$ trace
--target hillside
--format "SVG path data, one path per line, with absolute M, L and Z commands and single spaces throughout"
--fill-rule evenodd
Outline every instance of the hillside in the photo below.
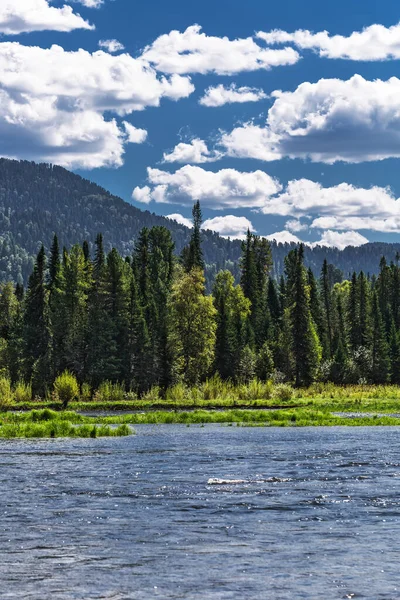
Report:
M 99 186 L 61 167 L 24 161 L 0 159 L 0 280 L 26 281 L 32 269 L 33 259 L 42 244 L 48 249 L 56 232 L 62 246 L 70 247 L 73 243 L 86 241 L 93 242 L 98 232 L 103 233 L 106 249 L 116 248 L 124 255 L 132 252 L 135 239 L 142 228 L 163 225 L 171 231 L 178 254 L 188 242 L 191 233 L 188 228 L 166 218 L 139 209 L 108 192 Z M 236 262 L 240 254 L 240 242 L 231 242 L 210 231 L 203 233 L 203 249 L 206 263 L 220 268 Z
M 0 280 L 26 281 L 32 269 L 33 260 L 42 242 L 48 250 L 54 233 L 58 235 L 61 245 L 69 247 L 74 243 L 86 240 L 93 242 L 98 231 L 103 233 L 106 248 L 116 247 L 123 255 L 131 253 L 136 238 L 141 228 L 162 225 L 171 230 L 178 254 L 189 241 L 190 230 L 184 226 L 148 211 L 143 211 L 111 194 L 99 186 L 61 167 L 24 161 L 0 159 Z M 305 262 L 317 275 L 325 258 L 341 270 L 346 276 L 354 270 L 362 270 L 371 274 L 378 273 L 380 257 L 384 254 L 388 261 L 395 260 L 396 253 L 400 252 L 400 244 L 370 243 L 358 248 L 349 247 L 342 251 L 333 248 L 319 247 L 305 249 Z M 209 280 L 217 268 L 230 268 L 237 277 L 241 245 L 239 241 L 229 241 L 210 231 L 204 231 L 203 236 L 203 248 Z M 284 258 L 293 245 L 273 243 L 274 275 L 278 276 L 283 272 Z

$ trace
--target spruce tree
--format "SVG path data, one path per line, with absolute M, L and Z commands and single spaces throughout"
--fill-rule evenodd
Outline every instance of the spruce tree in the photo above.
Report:
M 192 210 L 193 224 L 193 228 L 191 238 L 189 245 L 182 254 L 182 260 L 184 267 L 187 272 L 194 268 L 198 268 L 204 271 L 205 265 L 202 248 L 202 238 L 201 233 L 202 217 L 202 213 L 199 200 L 194 205 Z
M 46 284 L 46 258 L 43 245 L 37 256 L 33 272 L 30 278 L 25 302 L 24 325 L 24 367 L 26 380 L 32 382 L 33 394 L 44 397 L 49 388 L 51 381 L 51 333 L 48 302 L 48 292 Z
M 390 363 L 389 350 L 386 338 L 385 328 L 382 319 L 377 294 L 375 291 L 373 295 L 372 306 L 372 356 L 371 377 L 373 384 L 381 384 L 388 382 L 390 375 Z
M 309 302 L 309 293 L 307 283 L 307 274 L 303 264 L 304 248 L 301 244 L 299 248 L 296 252 L 296 267 L 293 294 L 293 305 L 291 310 L 292 326 L 293 350 L 295 365 L 295 383 L 297 387 L 310 385 L 314 381 L 319 363 L 320 347 L 318 338 L 315 327 L 312 320 Z

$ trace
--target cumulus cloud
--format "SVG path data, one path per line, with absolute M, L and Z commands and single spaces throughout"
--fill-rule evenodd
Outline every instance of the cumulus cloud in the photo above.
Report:
M 214 87 L 210 87 L 206 90 L 204 96 L 199 101 L 200 104 L 207 107 L 220 107 L 226 104 L 235 103 L 257 102 L 268 97 L 266 93 L 262 89 L 247 87 L 248 86 L 238 88 L 235 84 L 231 84 L 228 88 L 221 84 Z
M 324 231 L 320 240 L 311 244 L 312 247 L 319 246 L 335 247 L 341 250 L 349 246 L 359 247 L 360 246 L 366 244 L 369 240 L 356 231 L 347 231 L 342 233 L 335 231 L 328 230 Z
M 254 232 L 255 230 L 253 225 L 250 220 L 243 216 L 240 217 L 232 215 L 225 215 L 206 220 L 203 224 L 203 229 L 209 229 L 218 233 L 223 237 L 228 237 L 232 239 L 244 239 L 248 230 Z
M 1 0 L 0 9 L 0 33 L 8 35 L 14 35 L 37 31 L 51 30 L 63 32 L 68 32 L 78 29 L 94 29 L 94 27 L 84 20 L 80 15 L 75 13 L 71 7 L 66 5 L 61 8 L 58 8 L 49 6 L 49 0 Z
M 325 188 L 319 183 L 304 179 L 290 181 L 284 191 L 278 195 L 269 198 L 261 209 L 262 213 L 275 215 L 313 218 L 310 228 L 346 230 L 347 229 L 365 229 L 379 231 L 400 231 L 400 201 L 396 199 L 390 189 L 375 186 L 371 188 L 361 188 L 345 183 Z M 301 231 L 293 228 L 293 221 L 288 221 L 287 226 L 293 231 Z
M 238 208 L 263 208 L 269 195 L 277 194 L 282 188 L 278 181 L 262 171 L 258 171 L 247 173 L 237 171 L 233 169 L 225 169 L 215 172 L 209 171 L 197 166 L 186 165 L 174 173 L 170 173 L 159 169 L 148 168 L 148 181 L 149 185 L 144 188 L 135 188 L 133 198 L 139 202 L 142 196 L 148 204 L 149 189 L 151 185 L 151 199 L 156 202 L 178 204 L 185 206 L 192 206 L 194 201 L 200 200 L 203 206 L 213 209 Z
M 150 106 L 158 106 L 163 98 L 175 100 L 190 95 L 194 88 L 189 78 L 176 75 L 161 78 L 144 60 L 131 58 L 127 53 L 116 56 L 100 51 L 92 54 L 83 50 L 71 53 L 56 45 L 48 49 L 24 46 L 18 43 L 0 43 L 0 155 L 12 158 L 24 158 L 54 162 L 69 167 L 93 168 L 103 166 L 119 166 L 123 163 L 124 144 L 128 141 L 144 141 L 144 130 L 132 130 L 130 124 L 120 127 L 112 114 L 122 117 Z
M 301 241 L 298 237 L 286 230 L 281 231 L 271 234 L 265 236 L 267 240 L 273 241 L 284 244 L 287 243 L 301 243 Z
M 265 70 L 278 66 L 295 64 L 300 58 L 299 54 L 292 48 L 275 49 L 263 48 L 256 43 L 252 37 L 241 39 L 231 40 L 226 37 L 209 36 L 201 32 L 200 25 L 193 25 L 183 32 L 175 31 L 162 35 L 144 49 L 143 57 L 155 66 L 157 70 L 169 74 L 174 73 L 183 74 L 198 73 L 202 74 L 213 73 L 221 75 L 230 75 L 246 71 Z
M 173 213 L 175 214 L 166 215 L 166 218 L 176 221 L 176 222 L 189 228 L 193 228 L 193 224 L 191 220 L 178 213 Z
M 293 92 L 274 91 L 272 96 L 276 98 L 268 113 L 266 126 L 262 127 L 249 123 L 222 135 L 221 142 L 230 156 L 245 158 L 252 158 L 268 161 L 280 159 L 286 156 L 292 158 L 309 158 L 317 162 L 333 163 L 340 161 L 351 163 L 380 160 L 390 157 L 400 157 L 400 79 L 393 77 L 387 81 L 377 80 L 369 82 L 358 74 L 346 81 L 335 79 L 322 79 L 315 83 L 304 82 Z
M 131 124 L 124 120 L 123 124 L 125 131 L 127 135 L 127 141 L 130 143 L 141 144 L 147 139 L 148 133 L 147 131 L 143 129 L 137 128 Z
M 341 250 L 349 246 L 357 247 L 368 243 L 368 239 L 355 231 L 348 231 L 341 233 L 329 230 L 323 232 L 321 238 L 315 242 L 305 242 L 295 235 L 286 230 L 284 230 L 265 236 L 268 240 L 283 244 L 288 243 L 302 243 L 307 246 L 314 247 L 318 246 L 335 247 Z
M 180 143 L 169 153 L 164 153 L 163 158 L 163 162 L 170 163 L 191 163 L 197 164 L 214 162 L 220 159 L 223 154 L 217 151 L 210 151 L 203 140 L 197 138 L 188 143 Z
M 148 186 L 141 187 L 137 186 L 138 187 L 135 187 L 132 193 L 132 199 L 140 203 L 148 204 L 150 203 L 152 199 L 151 194 L 151 188 Z
M 102 5 L 104 4 L 104 0 L 72 0 L 75 2 L 79 3 L 88 8 L 98 8 Z
M 100 40 L 98 44 L 99 47 L 106 50 L 107 52 L 111 53 L 115 53 L 121 51 L 125 49 L 124 45 L 117 40 L 115 39 L 111 39 L 109 40 Z
M 263 40 L 270 45 L 292 43 L 300 49 L 311 49 L 317 51 L 320 56 L 332 59 L 344 59 L 358 61 L 379 61 L 400 58 L 400 24 L 388 27 L 378 24 L 374 24 L 359 31 L 354 32 L 349 36 L 331 35 L 326 31 L 313 33 L 308 30 L 298 30 L 292 33 L 280 30 L 275 30 L 267 33 L 263 32 L 258 32 L 256 37 Z

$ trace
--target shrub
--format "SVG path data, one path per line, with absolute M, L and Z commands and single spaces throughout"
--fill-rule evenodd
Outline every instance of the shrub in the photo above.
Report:
M 124 385 L 116 383 L 114 384 L 109 381 L 105 381 L 100 385 L 95 394 L 94 400 L 98 402 L 121 402 L 125 400 L 125 392 Z
M 189 390 L 186 385 L 182 383 L 178 383 L 172 387 L 167 390 L 166 395 L 166 400 L 169 401 L 178 403 L 180 402 L 182 403 L 188 400 L 189 396 Z
M 68 371 L 64 371 L 64 372 L 56 378 L 53 388 L 54 392 L 54 397 L 56 400 L 61 402 L 64 409 L 68 407 L 68 403 L 79 397 L 79 386 L 76 378 L 73 374 Z
M 92 391 L 90 385 L 87 383 L 83 383 L 81 387 L 81 401 L 84 402 L 88 402 L 91 400 L 92 396 Z
M 142 401 L 152 402 L 156 402 L 160 400 L 160 393 L 161 391 L 159 386 L 153 386 L 150 390 L 146 391 L 141 397 Z
M 264 383 L 257 379 L 252 379 L 249 383 L 238 386 L 238 396 L 240 400 L 246 400 L 250 401 L 253 400 L 270 399 L 272 396 L 272 383 L 268 381 L 269 382 Z
M 283 402 L 292 400 L 294 391 L 292 387 L 290 385 L 286 384 L 279 384 L 275 387 L 274 392 L 274 397 L 279 400 Z
M 221 380 L 219 374 L 215 374 L 214 376 L 207 380 L 202 384 L 201 389 L 202 395 L 204 400 L 208 400 L 225 399 L 232 397 L 232 386 L 231 382 Z
M 10 378 L 3 376 L 0 379 L 0 408 L 4 408 L 11 405 L 13 401 Z
M 14 391 L 14 398 L 15 402 L 20 403 L 26 403 L 31 401 L 32 397 L 32 389 L 31 385 L 26 383 L 20 380 L 15 386 Z

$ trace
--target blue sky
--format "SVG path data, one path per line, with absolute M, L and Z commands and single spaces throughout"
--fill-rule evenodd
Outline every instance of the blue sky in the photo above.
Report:
M 275 235 L 278 240 L 297 239 L 341 247 L 377 240 L 394 241 L 400 238 L 400 182 L 398 177 L 400 152 L 400 33 L 398 1 L 340 0 L 334 3 L 289 0 L 273 3 L 262 0 L 204 0 L 200 3 L 183 1 L 97 0 L 1 0 L 0 15 L 0 155 L 59 163 L 94 181 L 137 206 L 182 220 L 189 218 L 193 201 L 200 199 L 207 226 L 232 237 L 240 237 L 249 227 L 261 235 Z

